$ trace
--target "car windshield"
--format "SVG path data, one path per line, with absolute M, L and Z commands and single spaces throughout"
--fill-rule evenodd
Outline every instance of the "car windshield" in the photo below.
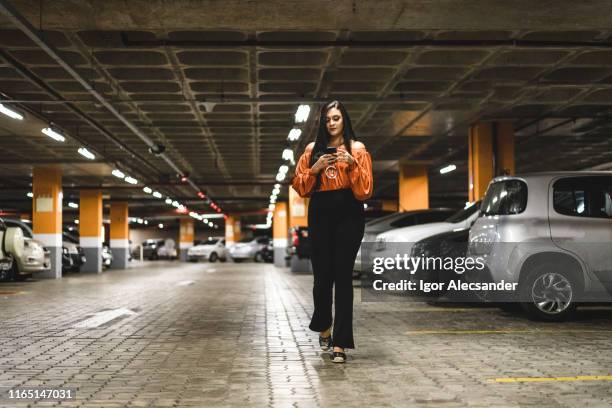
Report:
M 239 241 L 241 243 L 248 243 L 252 241 L 254 239 L 250 238 L 244 238 Z
M 471 203 L 466 207 L 445 220 L 445 222 L 454 223 L 458 223 L 466 220 L 472 215 L 479 210 L 482 201 L 476 201 L 478 202 Z
M 215 244 L 220 240 L 216 239 L 209 239 L 206 241 L 202 241 L 200 245 L 213 245 Z

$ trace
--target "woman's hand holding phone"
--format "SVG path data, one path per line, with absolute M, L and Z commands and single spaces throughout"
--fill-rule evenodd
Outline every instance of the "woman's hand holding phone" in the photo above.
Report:
M 336 153 L 328 153 L 321 155 L 319 158 L 312 167 L 311 170 L 312 173 L 317 174 L 323 169 L 329 166 L 334 164 L 337 160 L 336 155 L 338 154 Z

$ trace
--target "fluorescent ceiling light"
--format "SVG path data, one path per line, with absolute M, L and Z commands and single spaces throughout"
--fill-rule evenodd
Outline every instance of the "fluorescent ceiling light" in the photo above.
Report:
M 301 135 L 302 131 L 299 129 L 293 128 L 295 129 L 291 129 L 288 135 L 288 140 L 291 141 L 295 141 L 299 139 Z
M 169 205 L 171 205 L 173 202 L 171 198 L 166 198 L 165 203 Z
M 177 208 L 181 205 L 176 201 L 174 201 L 170 204 L 175 207 Z
M 78 204 L 73 202 L 69 202 L 68 205 L 69 207 L 77 209 L 75 208 L 79 208 L 79 205 Z
M 76 220 L 75 218 L 74 223 L 78 225 L 79 224 L 79 220 L 77 218 Z
M 299 106 L 295 114 L 295 122 L 298 123 L 303 123 L 307 121 L 310 111 L 310 106 L 308 105 L 299 105 Z
M 160 199 L 162 198 L 162 194 L 157 191 L 156 191 L 152 193 L 154 197 Z
M 287 165 L 281 165 L 279 168 L 279 173 L 287 174 L 286 173 L 288 172 L 289 168 Z
M 22 115 L 15 111 L 6 107 L 2 104 L 0 104 L 0 113 L 1 113 L 13 119 L 19 120 L 23 120 L 23 115 Z
M 270 210 L 274 210 L 275 206 L 275 204 L 269 204 L 268 209 Z
M 456 169 L 456 165 L 452 164 L 451 164 L 447 166 L 439 170 L 439 171 L 441 174 L 445 174 L 453 171 Z
M 117 169 L 116 169 L 112 171 L 112 175 L 119 178 L 123 179 L 125 178 L 125 174 L 121 171 Z
M 124 180 L 129 183 L 132 184 L 137 184 L 138 182 L 135 178 L 128 176 L 126 176 Z
M 279 182 L 284 180 L 286 173 L 278 173 L 276 176 L 276 180 L 279 181 Z
M 158 226 L 161 230 L 162 229 L 164 228 L 164 224 L 163 223 L 159 223 Z
M 33 193 L 32 192 L 28 192 L 27 195 L 27 197 L 32 198 L 33 198 Z
M 87 149 L 83 147 L 82 147 L 78 149 L 78 153 L 86 158 L 90 160 L 94 160 L 96 156 Z
M 151 194 L 153 192 L 151 188 L 146 186 L 146 187 L 143 188 L 143 191 L 148 194 Z
M 42 131 L 42 133 L 48 136 L 57 141 L 63 142 L 65 141 L 65 137 L 57 132 L 50 128 L 43 128 Z
M 294 161 L 294 157 L 293 150 L 288 148 L 287 148 L 283 150 L 282 155 L 282 159 L 285 160 L 293 162 Z

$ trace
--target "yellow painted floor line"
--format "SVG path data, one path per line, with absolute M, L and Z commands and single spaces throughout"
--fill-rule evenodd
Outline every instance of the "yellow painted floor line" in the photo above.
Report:
M 404 310 L 407 312 L 495 312 L 499 312 L 499 309 L 495 308 L 444 308 L 428 307 L 423 308 L 412 308 Z
M 404 333 L 407 335 L 416 335 L 439 334 L 501 334 L 524 333 L 530 333 L 534 334 L 541 333 L 612 333 L 612 330 L 584 329 L 528 329 L 459 329 L 455 330 L 444 329 L 437 330 L 411 330 Z
M 27 293 L 28 292 L 20 291 L 0 291 L 0 296 L 9 295 L 18 295 Z
M 570 382 L 593 381 L 612 381 L 612 375 L 590 375 L 586 376 L 580 376 L 558 377 L 519 377 L 497 378 L 489 379 L 488 382 L 495 383 L 508 383 L 541 382 Z

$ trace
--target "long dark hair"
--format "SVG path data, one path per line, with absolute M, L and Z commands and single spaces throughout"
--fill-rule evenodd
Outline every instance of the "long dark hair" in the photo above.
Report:
M 345 107 L 341 102 L 335 100 L 325 104 L 321 107 L 319 121 L 319 127 L 316 139 L 311 154 L 309 166 L 312 167 L 316 162 L 320 156 L 324 154 L 330 140 L 330 136 L 327 130 L 326 122 L 327 120 L 327 114 L 330 109 L 335 108 L 341 112 L 343 120 L 343 141 L 348 153 L 352 155 L 351 144 L 351 140 L 357 140 L 354 133 L 349 115 Z M 317 176 L 317 180 L 313 188 L 312 192 L 317 191 L 321 183 L 321 172 Z

